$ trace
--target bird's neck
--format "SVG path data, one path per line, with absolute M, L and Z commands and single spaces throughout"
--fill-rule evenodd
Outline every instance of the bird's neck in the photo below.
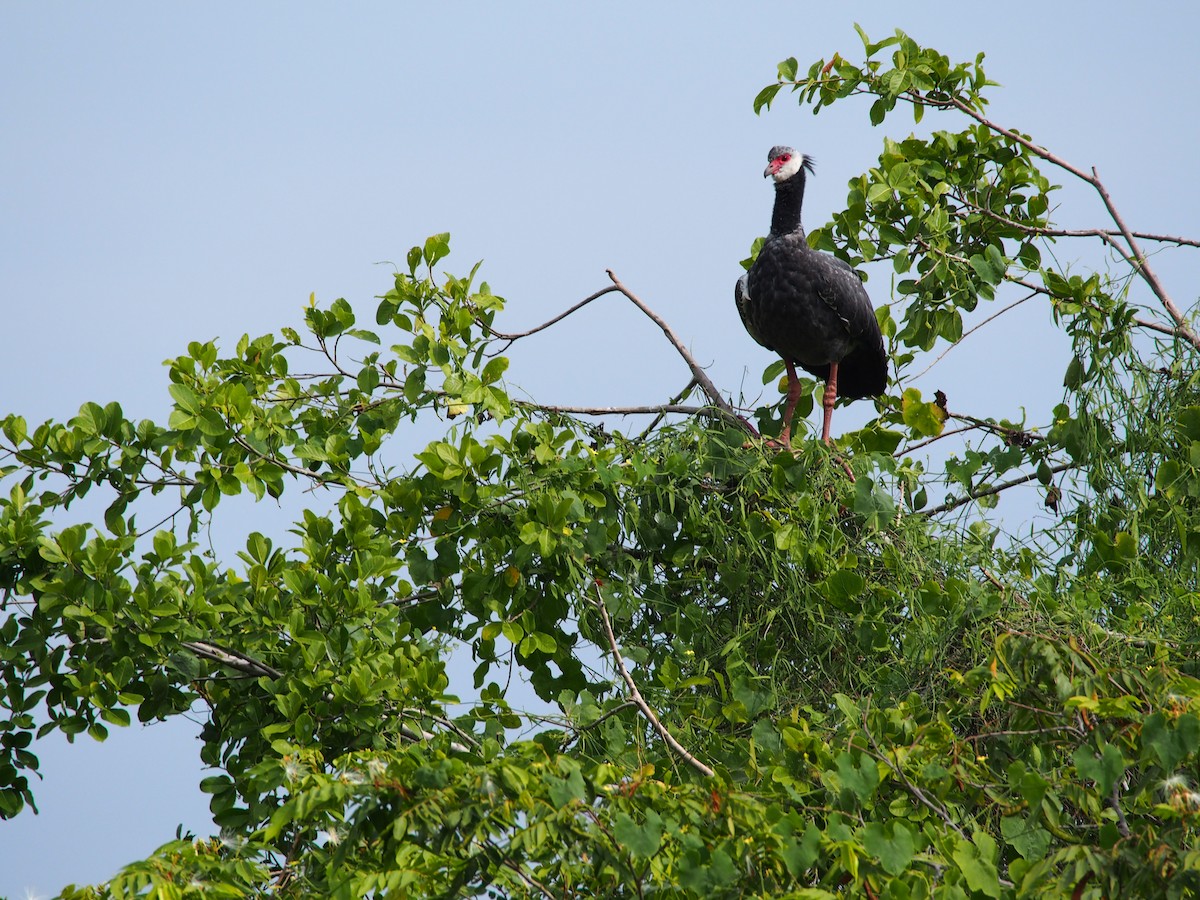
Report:
M 801 218 L 801 210 L 804 192 L 804 181 L 801 176 L 776 185 L 776 193 L 770 232 L 771 236 L 779 236 L 787 234 L 804 234 Z

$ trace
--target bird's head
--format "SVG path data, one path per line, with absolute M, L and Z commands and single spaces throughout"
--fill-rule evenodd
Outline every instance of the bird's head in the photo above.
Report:
M 775 146 L 768 152 L 768 165 L 764 173 L 764 177 L 772 177 L 777 185 L 791 179 L 799 173 L 808 172 L 813 172 L 814 161 L 809 157 L 786 146 Z

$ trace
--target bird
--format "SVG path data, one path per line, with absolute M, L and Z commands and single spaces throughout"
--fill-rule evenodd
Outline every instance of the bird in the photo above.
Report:
M 838 397 L 860 399 L 882 395 L 886 391 L 888 362 L 883 340 L 872 303 L 858 274 L 844 261 L 809 247 L 800 219 L 806 176 L 814 173 L 814 159 L 783 145 L 770 149 L 764 177 L 774 178 L 775 197 L 770 232 L 751 268 L 735 284 L 735 301 L 745 329 L 756 342 L 781 356 L 787 369 L 788 387 L 780 444 L 790 446 L 792 420 L 801 392 L 796 366 L 825 381 L 822 440 L 829 445 L 833 405 Z

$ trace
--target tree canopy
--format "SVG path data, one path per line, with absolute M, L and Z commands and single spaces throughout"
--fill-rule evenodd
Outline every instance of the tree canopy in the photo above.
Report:
M 790 98 L 813 110 L 858 103 L 875 125 L 908 113 L 925 131 L 882 143 L 877 165 L 851 181 L 845 209 L 808 235 L 812 245 L 895 281 L 892 297 L 876 309 L 892 358 L 892 381 L 871 422 L 827 448 L 807 434 L 781 453 L 760 439 L 779 430 L 779 404 L 740 410 L 705 373 L 669 324 L 617 277 L 578 304 L 632 302 L 678 356 L 688 388 L 651 409 L 547 407 L 505 382 L 509 357 L 534 330 L 505 332 L 504 303 L 478 275 L 445 274 L 448 234 L 414 247 L 370 318 L 344 300 L 308 308 L 303 329 L 239 340 L 232 353 L 199 341 L 169 365 L 169 421 L 129 421 L 118 404 L 85 403 L 67 423 L 2 419 L 0 520 L 0 816 L 24 815 L 35 804 L 36 736 L 54 730 L 103 740 L 109 728 L 205 711 L 202 751 L 216 834 L 179 836 L 101 886 L 64 889 L 64 896 L 546 896 L 1191 897 L 1200 892 L 1200 693 L 1197 568 L 1200 557 L 1200 344 L 1191 307 L 1155 274 L 1155 251 L 1195 252 L 1200 240 L 1131 230 L 1099 176 L 988 117 L 983 57 L 960 64 L 900 33 L 874 43 L 863 33 L 864 60 L 785 61 L 754 102 L 756 113 Z M 1071 345 L 1059 403 L 1046 423 L 1019 419 L 1020 400 L 997 392 L 994 409 L 961 411 L 905 382 L 972 329 L 1022 302 L 1046 304 Z M 301 495 L 288 535 L 250 534 L 235 559 L 219 557 L 204 535 L 234 525 L 232 503 Z M 1088 229 L 1055 225 L 1055 179 L 1076 180 L 1097 194 L 1108 218 Z M 994 510 L 1016 486 L 1033 484 L 1048 514 L 1022 533 L 997 526 Z M 513 703 L 516 684 L 528 684 L 541 705 Z M 1101 246 L 1108 265 L 1069 262 Z M 79 506 L 103 510 L 102 521 L 78 521 Z

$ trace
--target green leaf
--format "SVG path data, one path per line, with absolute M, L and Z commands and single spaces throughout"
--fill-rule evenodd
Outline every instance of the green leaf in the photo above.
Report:
M 488 362 L 480 376 L 483 384 L 491 384 L 497 381 L 507 369 L 509 365 L 509 360 L 505 357 L 500 356 L 492 359 Z
M 857 479 L 854 490 L 853 512 L 862 518 L 867 526 L 874 530 L 884 529 L 895 517 L 897 508 L 895 500 L 889 491 L 869 477 L 864 476 Z
M 1008 816 L 1000 819 L 1001 831 L 1005 839 L 1022 857 L 1031 862 L 1043 859 L 1050 845 L 1051 834 L 1030 818 Z
M 977 845 L 989 845 L 994 849 L 994 841 L 982 832 L 975 832 L 975 843 L 958 841 L 952 857 L 959 866 L 970 889 L 991 897 L 999 898 L 1001 894 L 998 871 L 989 854 L 985 855 L 982 847 Z
M 846 601 L 857 597 L 863 590 L 865 586 L 865 581 L 859 573 L 851 569 L 840 569 L 827 578 L 822 588 L 831 600 L 840 601 Z M 856 512 L 863 513 L 856 508 Z M 876 508 L 872 506 L 872 512 Z
M 578 768 L 572 768 L 565 779 L 552 775 L 547 777 L 550 797 L 555 806 L 561 808 L 567 807 L 573 803 L 583 803 L 587 801 L 588 797 L 585 780 Z
M 915 844 L 913 832 L 903 822 L 894 821 L 883 824 L 875 822 L 869 823 L 864 830 L 864 846 L 868 853 L 878 859 L 885 870 L 893 875 L 899 875 L 907 869 L 915 854 Z
M 27 427 L 25 419 L 19 416 L 13 415 L 8 415 L 3 421 L 2 429 L 4 434 L 12 444 L 17 445 L 24 443 L 27 435 Z
M 768 85 L 761 90 L 754 99 L 753 106 L 754 113 L 757 115 L 765 108 L 769 109 L 772 102 L 783 85 L 777 83 Z
M 1080 776 L 1096 781 L 1099 795 L 1107 798 L 1115 785 L 1124 775 L 1126 770 L 1126 762 L 1120 750 L 1114 744 L 1107 744 L 1099 755 L 1094 749 L 1085 745 L 1078 748 L 1073 755 L 1076 768 Z
M 656 853 L 661 843 L 662 833 L 662 820 L 653 809 L 647 809 L 646 814 L 646 822 L 640 825 L 625 813 L 616 813 L 613 830 L 618 843 L 640 858 L 647 859 Z
M 915 388 L 907 388 L 902 394 L 902 415 L 904 423 L 912 429 L 917 437 L 935 437 L 940 435 L 944 429 L 948 415 L 946 410 L 936 403 L 927 403 L 922 401 L 920 391 Z
M 449 254 L 449 233 L 441 233 L 431 236 L 426 240 L 422 254 L 425 264 L 431 267 Z
M 795 878 L 801 878 L 804 874 L 816 861 L 819 855 L 822 833 L 811 821 L 806 826 L 803 836 L 800 841 L 789 840 L 784 846 L 782 853 L 786 865 L 790 874 Z
M 170 394 L 175 401 L 180 410 L 195 415 L 199 413 L 200 407 L 198 399 L 195 393 L 185 385 L 176 383 L 170 385 L 168 389 Z

